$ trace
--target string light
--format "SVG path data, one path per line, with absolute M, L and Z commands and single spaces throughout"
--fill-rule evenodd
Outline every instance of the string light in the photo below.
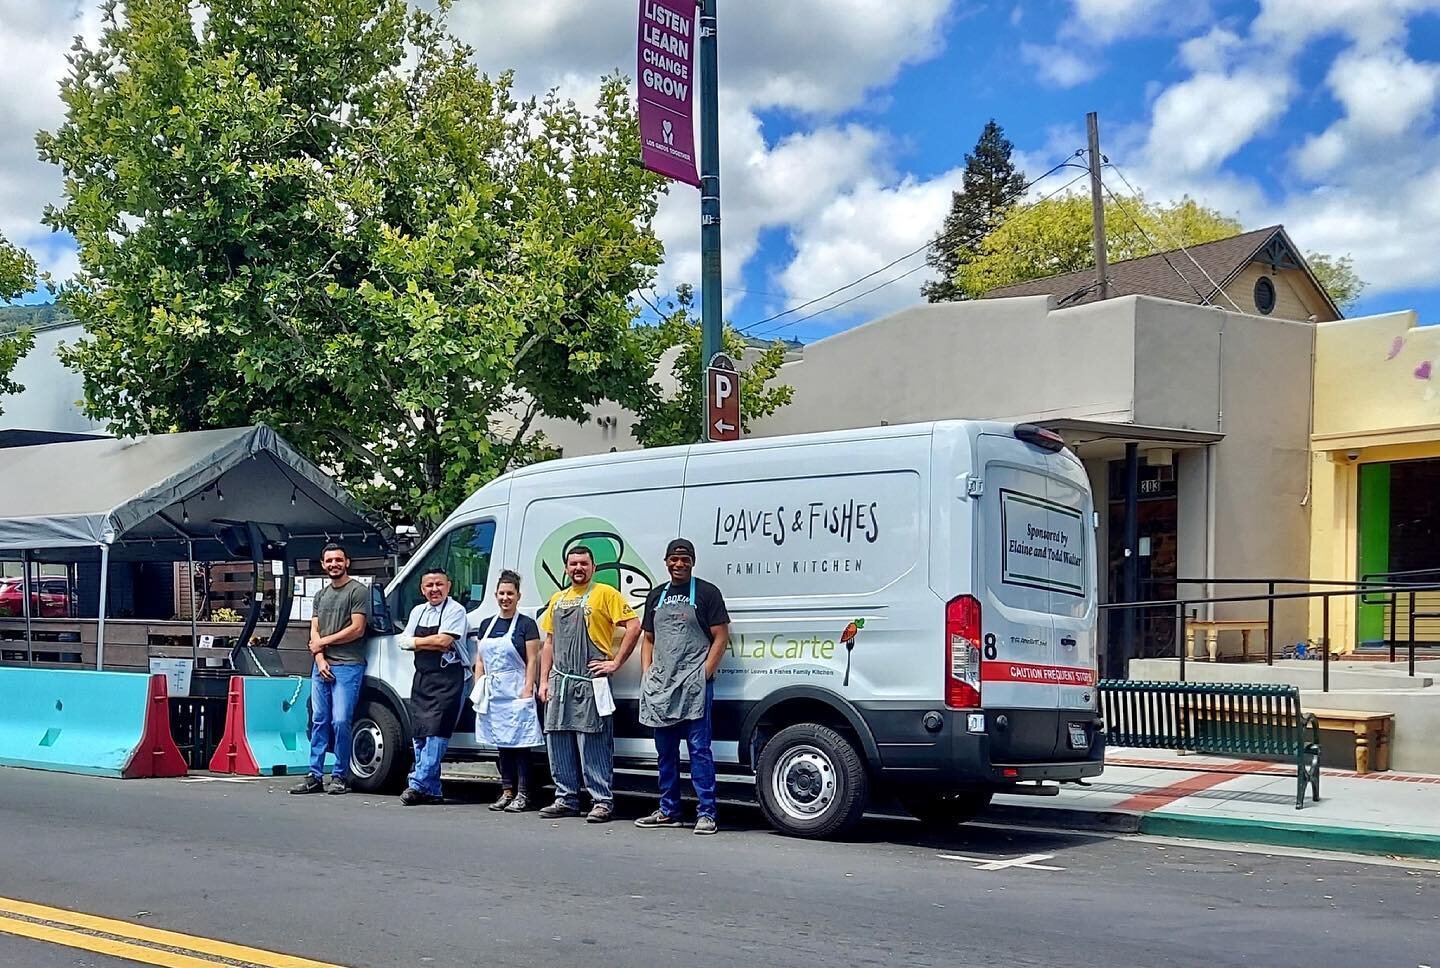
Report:
M 296 505 L 296 499 L 297 493 L 296 488 L 292 486 L 292 493 L 290 499 L 290 504 L 292 507 Z
M 182 523 L 188 523 L 190 519 L 188 514 L 188 510 L 184 502 L 182 502 Z

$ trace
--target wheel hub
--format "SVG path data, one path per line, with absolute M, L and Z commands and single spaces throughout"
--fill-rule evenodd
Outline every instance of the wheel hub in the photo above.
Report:
M 825 812 L 835 801 L 838 784 L 835 765 L 822 750 L 808 745 L 791 748 L 781 758 L 775 770 L 771 789 L 777 804 L 787 816 L 800 820 L 809 820 Z

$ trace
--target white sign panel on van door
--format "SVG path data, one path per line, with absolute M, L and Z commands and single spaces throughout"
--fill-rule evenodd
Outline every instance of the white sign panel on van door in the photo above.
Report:
M 1080 596 L 1084 594 L 1084 538 L 1083 515 L 1077 510 L 1028 494 L 1002 488 L 1000 492 L 1003 543 L 1003 583 Z

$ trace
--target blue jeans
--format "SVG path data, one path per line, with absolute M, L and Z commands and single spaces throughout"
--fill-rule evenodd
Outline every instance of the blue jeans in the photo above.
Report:
M 430 736 L 413 739 L 414 767 L 408 779 L 408 786 L 422 793 L 438 797 L 442 795 L 440 776 L 441 765 L 450 742 L 448 738 Z
M 655 729 L 654 736 L 658 756 L 659 782 L 661 794 L 660 810 L 671 818 L 681 818 L 681 785 L 679 746 L 683 738 L 688 746 L 691 780 L 698 802 L 697 816 L 716 819 L 716 772 L 711 748 L 712 730 L 713 682 L 708 682 L 706 689 L 705 711 L 702 718 Z
M 310 774 L 318 779 L 325 775 L 325 759 L 327 752 L 333 752 L 336 759 L 334 771 L 337 776 L 349 778 L 352 752 L 352 720 L 358 701 L 365 673 L 365 664 L 332 664 L 330 668 L 334 677 L 333 681 L 322 678 L 317 670 L 312 672 L 311 683 L 312 724 L 311 739 Z

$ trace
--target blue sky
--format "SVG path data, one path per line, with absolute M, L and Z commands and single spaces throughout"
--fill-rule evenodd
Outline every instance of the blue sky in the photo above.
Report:
M 1191 195 L 1253 227 L 1282 221 L 1301 248 L 1351 256 L 1370 287 L 1352 315 L 1414 308 L 1425 323 L 1440 321 L 1440 144 L 1435 112 L 1440 93 L 1440 0 L 1056 0 L 988 3 L 956 0 L 721 0 L 721 106 L 727 313 L 741 327 L 851 281 L 922 245 L 939 228 L 966 152 L 989 117 L 1002 123 L 1024 170 L 1037 175 L 1083 144 L 1084 114 L 1100 112 L 1104 152 L 1153 200 Z M 58 175 L 34 160 L 33 131 L 60 118 L 54 90 L 72 34 L 93 35 L 94 3 L 0 0 L 0 82 L 11 96 L 0 107 L 0 229 L 61 276 L 74 269 L 73 246 L 39 226 L 40 207 L 58 193 Z M 487 70 L 515 67 L 527 92 L 556 86 L 583 103 L 602 72 L 618 67 L 633 74 L 635 0 L 458 0 L 452 22 Z M 916 302 L 926 269 L 840 308 L 832 306 L 924 262 L 918 255 L 868 282 L 758 331 L 812 340 Z M 655 294 L 698 279 L 698 201 L 695 190 L 676 185 L 656 220 L 668 254 Z M 1061 186 L 1058 175 L 1036 186 L 1037 193 Z

